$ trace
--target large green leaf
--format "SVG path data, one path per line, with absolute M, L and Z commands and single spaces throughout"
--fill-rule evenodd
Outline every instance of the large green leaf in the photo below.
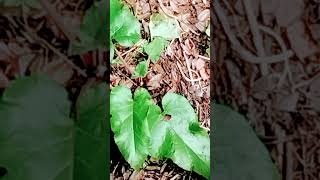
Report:
M 110 35 L 111 39 L 109 40 L 114 40 L 118 42 L 120 45 L 128 47 L 133 45 L 138 42 L 141 38 L 140 29 L 140 24 L 138 20 L 132 13 L 128 7 L 121 2 L 121 0 L 110 0 Z
M 213 178 L 221 180 L 281 180 L 275 166 L 272 162 L 266 148 L 258 138 L 243 116 L 227 107 L 222 105 L 214 104 L 213 109 L 214 121 L 213 125 L 214 141 L 212 153 L 214 155 L 213 160 L 214 171 Z
M 107 108 L 107 88 L 106 84 L 101 84 L 88 89 L 84 89 L 77 102 L 77 108 L 75 150 L 75 157 L 74 180 L 102 180 L 106 179 L 107 175 L 107 170 L 106 172 L 107 164 L 107 126 L 106 122 Z
M 210 176 L 210 142 L 208 134 L 199 126 L 196 114 L 188 101 L 183 96 L 172 93 L 167 93 L 162 100 L 162 105 L 164 110 L 163 114 L 172 117 L 167 121 L 159 120 L 154 126 L 152 130 L 152 138 L 151 155 L 157 157 L 164 157 L 172 159 L 176 164 L 185 169 L 190 171 L 194 171 L 207 178 Z
M 183 96 L 171 93 L 166 94 L 162 102 L 164 112 L 162 113 L 160 107 L 154 104 L 148 91 L 141 88 L 136 91 L 133 100 L 130 89 L 122 86 L 116 86 L 111 93 L 111 125 L 115 135 L 115 140 L 121 152 L 130 165 L 136 169 L 141 168 L 144 161 L 148 155 L 159 158 L 170 158 L 179 166 L 187 170 L 194 171 L 208 178 L 210 174 L 210 144 L 208 134 L 198 125 L 197 116 L 190 104 Z M 170 120 L 164 120 L 170 115 Z
M 136 169 L 141 168 L 148 154 L 149 138 L 147 135 L 149 134 L 148 125 L 148 119 L 149 117 L 148 110 L 152 102 L 150 94 L 144 89 L 137 89 L 134 94 L 134 99 L 132 99 L 132 95 L 131 90 L 123 86 L 118 86 L 112 89 L 110 97 L 110 104 L 113 104 L 110 108 L 111 118 L 111 127 L 115 135 L 114 137 L 115 141 L 118 146 L 120 151 L 124 157 L 129 163 L 132 167 Z
M 107 128 L 105 119 L 106 115 L 106 85 L 101 85 L 83 92 L 78 101 L 77 111 L 77 119 L 75 123 L 70 117 L 70 103 L 66 92 L 63 87 L 59 86 L 56 82 L 40 76 L 34 76 L 30 77 L 24 77 L 15 81 L 4 93 L 0 103 L 0 167 L 5 167 L 9 173 L 0 179 L 6 180 L 42 180 L 46 179 L 59 180 L 79 180 L 84 179 L 101 180 L 107 178 L 106 168 L 106 138 Z
M 1 178 L 4 180 L 42 180 L 46 179 L 59 180 L 71 180 L 73 171 L 73 155 L 74 137 L 73 132 L 74 122 L 69 118 L 70 110 L 70 104 L 68 100 L 66 91 L 56 83 L 40 76 L 30 78 L 22 78 L 14 82 L 4 93 L 0 102 L 0 166 L 4 167 L 8 170 L 8 174 Z

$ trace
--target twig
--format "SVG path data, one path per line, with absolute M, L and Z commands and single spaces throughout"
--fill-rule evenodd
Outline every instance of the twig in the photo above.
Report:
M 286 46 L 282 38 L 270 28 L 266 26 L 260 25 L 259 24 L 259 29 L 263 31 L 273 37 L 279 45 L 281 49 L 283 52 L 287 50 Z M 281 87 L 285 79 L 286 75 L 288 75 L 289 80 L 291 84 L 293 84 L 293 80 L 291 70 L 290 72 L 289 59 L 286 59 L 285 62 L 285 69 L 282 76 L 281 77 L 278 83 L 278 88 Z
M 45 40 L 41 38 L 38 39 L 43 43 L 63 60 L 68 64 L 80 74 L 84 76 L 85 77 L 87 77 L 87 75 L 85 71 L 84 71 L 73 63 L 74 62 L 71 62 L 69 58 L 58 50 L 53 46 L 50 44 Z
M 63 60 L 68 64 L 80 74 L 84 76 L 85 77 L 87 77 L 87 75 L 85 71 L 84 71 L 73 63 L 67 56 L 62 53 L 57 49 L 49 43 L 44 39 L 40 37 L 32 30 L 28 24 L 27 20 L 28 19 L 24 18 L 25 27 L 27 31 L 27 34 L 34 38 L 34 39 L 39 41 L 43 43 L 44 44 L 56 54 Z
M 202 58 L 202 59 L 210 61 L 210 59 L 211 58 L 207 57 L 201 55 L 198 55 L 198 57 Z
M 232 32 L 229 24 L 225 14 L 222 12 L 220 4 L 218 1 L 215 1 L 214 8 L 219 19 L 223 27 L 228 38 L 232 45 L 232 48 L 239 53 L 243 60 L 247 61 L 247 62 L 256 64 L 267 63 L 267 64 L 276 63 L 284 61 L 294 55 L 293 51 L 289 50 L 277 55 L 268 56 L 264 57 L 257 57 L 250 52 L 243 48 L 235 36 Z
M 266 56 L 262 41 L 262 38 L 258 28 L 258 24 L 254 14 L 254 10 L 252 8 L 252 4 L 251 6 L 250 0 L 243 0 L 244 5 L 249 23 L 253 38 L 254 43 L 257 50 L 257 53 L 259 57 L 264 57 Z M 264 76 L 268 74 L 268 67 L 266 63 L 261 63 L 260 66 L 262 75 Z
M 187 77 L 186 76 L 182 70 L 181 66 L 180 65 L 178 61 L 177 64 L 177 65 L 180 71 L 180 72 L 185 80 L 189 82 L 194 82 L 202 80 L 201 79 L 201 78 L 194 79 L 192 80 Z
M 192 85 L 194 85 L 193 77 L 192 74 L 189 62 L 189 59 L 183 50 L 183 53 L 186 63 L 189 74 L 189 76 L 191 80 Z

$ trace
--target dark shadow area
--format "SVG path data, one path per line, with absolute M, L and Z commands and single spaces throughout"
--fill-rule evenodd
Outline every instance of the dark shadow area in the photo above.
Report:
M 6 168 L 0 167 L 0 178 L 6 175 L 8 172 Z

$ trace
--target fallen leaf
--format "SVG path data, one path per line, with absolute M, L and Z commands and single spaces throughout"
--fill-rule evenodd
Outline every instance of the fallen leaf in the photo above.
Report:
M 302 0 L 280 0 L 278 6 L 275 16 L 276 16 L 276 19 L 279 25 L 283 27 L 286 27 L 298 20 L 303 15 L 304 9 L 304 1 Z
M 160 88 L 161 87 L 160 82 L 161 82 L 162 74 L 158 74 L 154 76 L 147 82 L 147 86 L 150 87 L 147 89 L 152 90 L 158 88 Z
M 73 73 L 73 69 L 69 65 L 62 61 L 55 60 L 46 65 L 41 71 L 49 76 L 49 77 L 58 82 L 61 84 L 64 84 L 68 82 L 71 78 L 74 72 Z
M 204 68 L 203 68 L 199 71 L 200 73 L 200 75 L 203 80 L 206 80 L 210 78 L 210 77 Z
M 282 94 L 278 93 L 275 98 L 274 107 L 275 108 L 284 111 L 291 112 L 295 112 L 297 111 L 297 107 L 296 106 L 299 98 L 299 94 L 297 93 L 286 94 Z
M 305 31 L 303 22 L 299 21 L 297 22 L 296 22 L 287 28 L 288 37 L 291 45 L 294 51 L 300 59 L 304 59 L 304 58 L 309 56 L 312 55 L 317 52 L 317 48 L 309 39 Z

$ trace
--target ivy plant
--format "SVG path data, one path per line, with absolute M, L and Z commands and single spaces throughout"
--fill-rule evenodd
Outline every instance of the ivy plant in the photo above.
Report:
M 6 89 L 0 101 L 0 167 L 6 168 L 8 173 L 1 178 L 1 180 L 42 180 L 46 179 L 59 180 L 104 180 L 108 176 L 106 172 L 107 162 L 107 144 L 106 146 L 107 132 L 106 113 L 107 111 L 106 102 L 106 83 L 86 89 L 83 89 L 74 108 L 75 113 L 73 114 L 72 107 L 65 89 L 52 80 L 39 75 L 35 75 L 31 77 L 23 77 L 13 82 L 11 86 Z
M 133 97 L 130 89 L 123 86 L 117 86 L 112 89 L 110 96 L 110 104 L 113 104 L 110 108 L 111 118 L 111 127 L 114 134 L 115 141 L 118 146 L 121 153 L 131 166 L 135 169 L 142 168 L 143 164 L 149 155 L 156 158 L 170 158 L 178 165 L 183 168 L 190 171 L 194 171 L 203 176 L 209 179 L 210 173 L 210 146 L 209 137 L 206 131 L 200 127 L 196 114 L 187 99 L 180 95 L 172 93 L 167 93 L 162 100 L 163 112 L 160 107 L 154 103 L 151 96 L 147 90 L 143 88 L 138 88 L 134 93 Z

